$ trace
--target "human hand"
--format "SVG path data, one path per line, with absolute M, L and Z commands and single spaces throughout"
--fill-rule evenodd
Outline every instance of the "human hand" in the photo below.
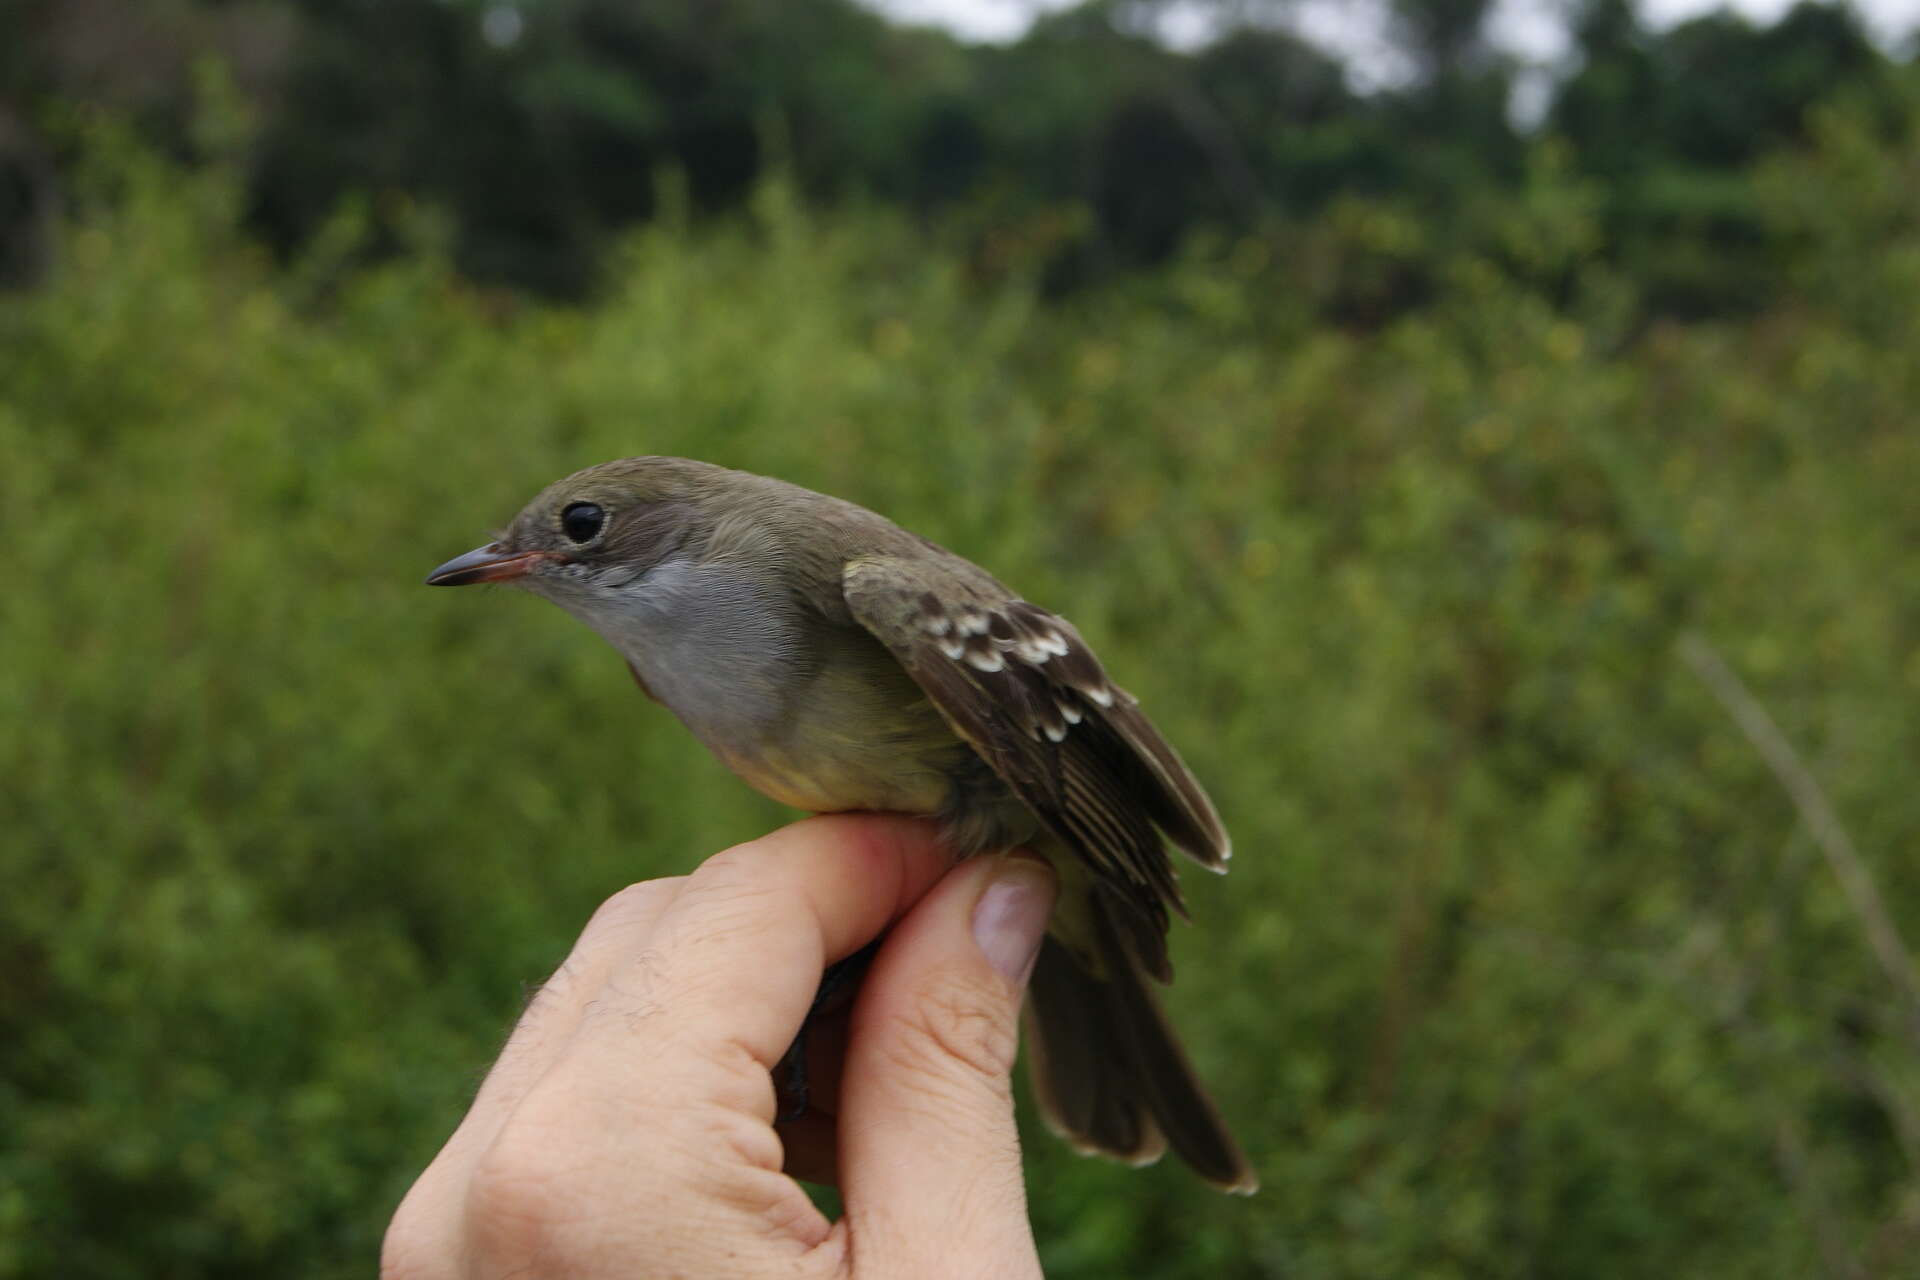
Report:
M 1051 871 L 1030 857 L 978 857 L 951 868 L 926 822 L 880 815 L 840 815 L 806 820 L 713 857 L 689 876 L 645 882 L 617 893 L 593 916 L 567 960 L 531 1002 L 458 1129 L 401 1203 L 385 1238 L 385 1280 L 440 1280 L 444 1277 L 825 1276 L 1039 1276 L 1027 1213 L 1011 1090 L 1020 999 L 1056 891 Z M 813 1106 L 794 1122 L 779 1122 L 771 1074 L 806 1016 L 825 966 L 854 952 L 893 924 L 847 1014 L 843 1043 L 831 1025 L 809 1029 Z M 838 1183 L 845 1213 L 829 1223 L 791 1175 Z

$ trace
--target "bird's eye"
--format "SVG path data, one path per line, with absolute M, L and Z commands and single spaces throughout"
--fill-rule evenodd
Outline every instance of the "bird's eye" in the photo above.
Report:
M 601 531 L 605 522 L 605 513 L 601 507 L 593 503 L 579 502 L 568 505 L 561 514 L 561 528 L 566 537 L 576 544 L 584 544 L 593 540 Z

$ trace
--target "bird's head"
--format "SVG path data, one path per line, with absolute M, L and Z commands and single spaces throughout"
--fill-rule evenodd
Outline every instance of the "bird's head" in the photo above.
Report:
M 429 585 L 454 586 L 493 582 L 516 584 L 556 599 L 617 590 L 638 582 L 657 566 L 683 552 L 712 525 L 711 507 L 730 473 L 716 467 L 677 458 L 644 457 L 619 460 L 590 467 L 559 480 L 535 497 L 493 541 L 440 565 L 425 579 Z

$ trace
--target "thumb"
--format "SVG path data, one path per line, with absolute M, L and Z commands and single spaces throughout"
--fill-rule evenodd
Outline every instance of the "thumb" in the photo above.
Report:
M 840 1180 L 856 1272 L 872 1276 L 1039 1275 L 1026 1205 L 1010 1078 L 1017 1046 L 1020 1003 L 1057 889 L 1052 869 L 1029 855 L 973 858 L 957 867 L 896 924 L 875 959 L 853 1011 L 840 1099 Z

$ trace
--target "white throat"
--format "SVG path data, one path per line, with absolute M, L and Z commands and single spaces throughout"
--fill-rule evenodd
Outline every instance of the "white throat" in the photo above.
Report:
M 785 717 L 790 692 L 805 684 L 803 669 L 811 664 L 790 596 L 756 575 L 743 574 L 738 560 L 671 559 L 616 587 L 574 579 L 549 579 L 535 588 L 597 631 L 627 658 L 651 694 L 675 713 L 702 741 L 722 753 L 758 740 Z

